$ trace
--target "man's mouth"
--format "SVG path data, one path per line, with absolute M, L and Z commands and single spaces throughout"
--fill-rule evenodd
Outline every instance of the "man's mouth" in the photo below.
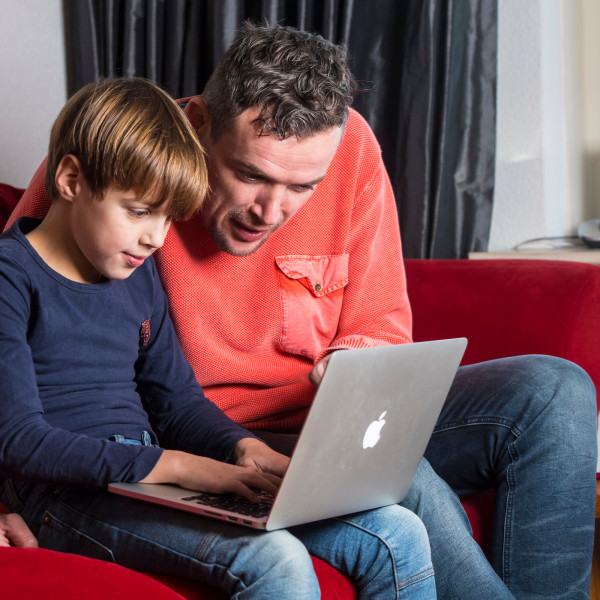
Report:
M 248 242 L 255 242 L 263 238 L 271 231 L 270 227 L 261 229 L 249 227 L 234 219 L 231 219 L 231 225 L 233 234 L 239 241 Z

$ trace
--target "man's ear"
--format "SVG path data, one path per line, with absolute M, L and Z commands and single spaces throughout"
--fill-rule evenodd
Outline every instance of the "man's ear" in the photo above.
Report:
M 210 127 L 210 120 L 207 106 L 201 95 L 191 97 L 184 109 L 185 114 L 200 138 L 207 133 Z
M 80 163 L 77 157 L 70 154 L 64 156 L 58 164 L 55 175 L 55 184 L 60 197 L 68 201 L 74 201 L 79 194 L 82 188 L 83 176 Z

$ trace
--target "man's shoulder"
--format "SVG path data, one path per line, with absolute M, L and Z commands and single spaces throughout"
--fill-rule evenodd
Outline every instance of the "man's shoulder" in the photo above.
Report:
M 364 117 L 354 109 L 350 108 L 348 118 L 338 153 L 346 157 L 356 159 L 357 157 L 372 158 L 378 160 L 381 153 L 379 144 L 370 126 Z
M 330 166 L 325 181 L 327 185 L 344 186 L 351 186 L 361 188 L 372 178 L 373 174 L 379 172 L 383 167 L 380 147 L 369 125 L 363 116 L 354 109 L 350 109 L 349 115 L 341 142 Z

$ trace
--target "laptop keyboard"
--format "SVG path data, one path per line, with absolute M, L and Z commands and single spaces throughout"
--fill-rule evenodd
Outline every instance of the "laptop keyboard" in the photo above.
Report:
M 247 516 L 259 518 L 268 516 L 274 500 L 274 496 L 266 491 L 258 490 L 259 502 L 256 503 L 236 494 L 214 494 L 202 492 L 188 497 L 181 498 L 182 501 L 191 502 L 237 513 Z

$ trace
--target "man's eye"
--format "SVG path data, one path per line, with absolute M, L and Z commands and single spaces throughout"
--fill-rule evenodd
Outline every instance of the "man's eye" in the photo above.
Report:
M 299 193 L 303 193 L 310 192 L 314 191 L 314 186 L 310 185 L 297 185 L 299 186 L 294 186 L 294 190 Z
M 257 175 L 253 173 L 247 172 L 242 172 L 241 174 L 241 178 L 246 181 L 251 182 L 255 182 L 261 180 L 260 176 Z

